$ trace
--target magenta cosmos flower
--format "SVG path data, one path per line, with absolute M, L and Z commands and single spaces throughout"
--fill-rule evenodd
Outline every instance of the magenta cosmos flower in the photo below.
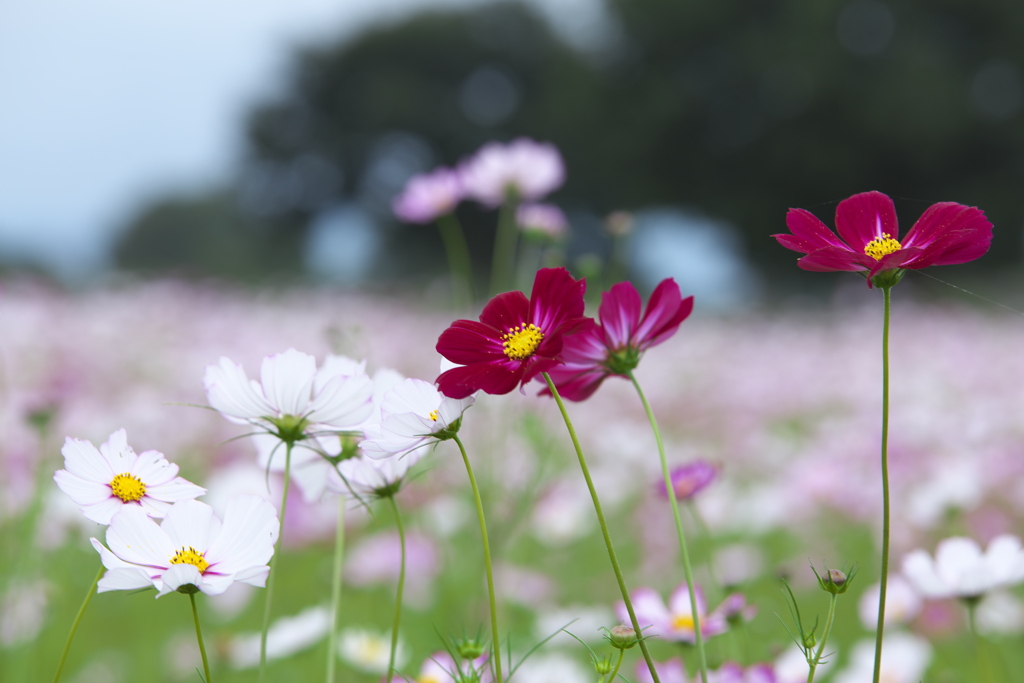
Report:
M 645 311 L 641 314 L 642 307 L 641 296 L 630 282 L 619 283 L 603 294 L 599 312 L 600 324 L 590 321 L 565 339 L 562 354 L 564 364 L 552 370 L 550 374 L 563 398 L 579 402 L 592 395 L 607 376 L 626 376 L 637 366 L 642 355 L 646 350 L 669 339 L 693 310 L 693 296 L 682 299 L 679 287 L 673 279 L 669 278 L 662 281 L 653 292 Z
M 553 144 L 537 142 L 529 138 L 521 137 L 506 144 L 493 141 L 486 144 L 467 160 L 460 164 L 459 171 L 466 196 L 472 198 L 489 207 L 500 206 L 511 194 L 519 201 L 534 201 L 543 197 L 561 186 L 565 178 L 564 162 L 558 150 Z
M 442 373 L 436 382 L 441 393 L 451 398 L 462 399 L 479 390 L 492 394 L 504 394 L 560 364 L 564 336 L 583 324 L 585 280 L 574 280 L 565 268 L 546 268 L 538 271 L 529 301 L 520 291 L 503 293 L 490 300 L 482 312 L 479 321 L 458 320 L 442 333 L 436 346 L 437 351 L 450 361 L 461 366 Z
M 822 272 L 835 271 L 859 271 L 868 278 L 868 284 L 896 284 L 906 269 L 919 269 L 931 266 L 965 263 L 981 257 L 990 248 L 993 227 L 980 209 L 951 202 L 937 203 L 928 208 L 903 238 L 899 240 L 896 212 L 892 200 L 882 193 L 873 191 L 855 195 L 838 203 L 835 220 L 838 236 L 807 210 L 791 208 L 787 215 L 787 224 L 792 234 L 773 234 L 782 246 L 807 255 L 798 260 L 798 265 L 805 270 Z M 892 271 L 894 276 L 883 282 L 871 282 L 877 275 Z

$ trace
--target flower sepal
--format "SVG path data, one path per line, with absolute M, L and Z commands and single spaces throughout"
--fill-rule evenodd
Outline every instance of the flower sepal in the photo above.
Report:
M 194 584 L 188 583 L 190 584 L 184 584 L 175 589 L 178 593 L 189 595 L 193 595 L 200 592 L 200 588 Z
M 853 565 L 853 567 L 847 571 L 836 569 L 830 569 L 826 567 L 824 572 L 820 575 L 812 565 L 812 570 L 817 578 L 819 585 L 821 589 L 833 595 L 837 595 L 845 593 L 849 588 L 858 570 L 857 565 Z
M 907 271 L 900 268 L 894 268 L 894 269 L 883 271 L 874 276 L 869 278 L 871 286 L 884 289 L 890 288 L 900 282 Z
M 451 440 L 451 439 L 455 438 L 461 426 L 462 417 L 461 416 L 450 423 L 447 427 L 432 433 L 432 437 L 439 441 Z
M 611 351 L 604 365 L 610 374 L 615 375 L 626 376 L 638 366 L 642 355 L 642 351 L 634 347 L 628 347 Z
M 275 427 L 274 435 L 278 437 L 283 443 L 293 444 L 306 438 L 307 437 L 306 430 L 309 425 L 307 418 L 288 414 L 277 417 L 270 417 L 264 418 Z

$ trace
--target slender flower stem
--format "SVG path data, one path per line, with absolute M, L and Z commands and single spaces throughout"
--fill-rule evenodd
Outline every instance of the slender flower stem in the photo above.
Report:
M 345 497 L 338 495 L 338 508 L 334 558 L 332 579 L 331 622 L 328 640 L 328 646 L 326 670 L 326 683 L 334 683 L 337 657 L 338 620 L 342 591 L 342 576 L 344 556 L 345 534 L 345 511 L 346 501 Z
M 708 677 L 707 657 L 704 645 L 691 562 L 680 514 L 678 502 L 672 485 L 671 476 L 667 462 L 663 440 L 653 410 L 634 374 L 631 370 L 628 375 L 642 403 L 656 439 L 662 472 L 668 498 L 671 506 L 683 563 L 684 573 L 688 589 L 695 636 L 695 643 L 698 654 L 698 665 L 703 683 L 707 683 Z
M 203 664 L 205 675 L 205 683 L 212 683 L 208 658 L 201 631 L 194 591 L 188 593 L 191 603 L 192 611 L 195 625 L 198 644 Z
M 457 304 L 461 307 L 468 307 L 472 302 L 472 276 L 470 252 L 460 223 L 453 213 L 448 213 L 438 218 L 437 222 L 445 248 L 451 270 L 453 293 Z
M 105 567 L 101 564 L 100 568 L 85 597 L 74 620 L 68 635 L 58 666 L 54 679 L 54 683 L 58 683 L 60 679 L 72 643 L 85 611 L 105 571 Z
M 820 644 L 813 658 L 808 661 L 809 669 L 807 683 L 812 683 L 818 666 L 821 662 L 823 654 L 834 620 L 838 598 L 838 594 L 831 594 L 828 612 Z
M 562 399 L 548 373 L 542 374 L 552 395 L 557 403 L 575 449 L 582 472 L 589 490 L 611 563 L 632 627 L 636 633 L 640 647 L 654 683 L 660 683 L 660 679 L 644 638 L 631 601 L 614 549 L 606 521 L 600 503 L 599 498 L 577 436 Z
M 508 281 L 513 277 L 517 242 L 517 228 L 515 222 L 515 213 L 518 202 L 515 196 L 510 194 L 499 210 L 498 223 L 495 238 L 492 262 L 491 285 L 491 290 L 488 294 L 493 295 L 506 290 L 508 285 Z
M 881 569 L 878 612 L 876 631 L 875 652 L 873 675 L 873 683 L 879 683 L 880 679 L 885 607 L 886 600 L 889 557 L 890 519 L 890 501 L 888 465 L 889 390 L 889 339 L 891 296 L 891 286 L 882 287 L 884 299 L 882 346 L 882 415 L 881 438 L 881 465 L 883 496 L 883 519 Z
M 260 650 L 260 665 L 259 682 L 263 683 L 265 678 L 267 639 L 269 630 L 273 592 L 278 566 L 280 561 L 281 549 L 285 526 L 286 504 L 290 486 L 290 470 L 291 456 L 294 443 L 289 440 L 286 444 L 284 482 L 279 515 L 280 530 L 271 561 L 271 569 L 267 580 L 263 627 L 261 635 Z
M 495 673 L 496 683 L 503 683 L 500 652 L 501 646 L 498 628 L 497 609 L 490 547 L 483 507 L 478 485 L 467 453 L 463 443 L 457 435 L 453 435 L 453 439 L 459 447 L 467 472 L 474 496 L 481 533 L 488 587 L 493 651 L 493 660 L 495 667 Z
M 616 677 L 623 661 L 625 649 L 619 649 L 619 654 L 618 659 L 614 668 L 610 673 L 607 679 L 608 683 L 613 683 L 616 679 Z
M 395 662 L 398 644 L 399 630 L 402 606 L 406 567 L 406 549 L 405 534 L 398 508 L 394 495 L 387 496 L 391 506 L 395 519 L 400 541 L 400 570 L 397 588 L 395 614 L 392 627 L 387 682 L 391 683 L 395 670 Z

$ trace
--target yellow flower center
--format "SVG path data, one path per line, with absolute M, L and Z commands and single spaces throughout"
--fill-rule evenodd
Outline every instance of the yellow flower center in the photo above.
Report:
M 877 237 L 866 244 L 864 249 L 865 254 L 877 260 L 881 260 L 885 256 L 900 250 L 901 246 L 900 242 L 893 238 L 887 233 L 883 233 L 881 237 Z
M 115 476 L 111 482 L 110 486 L 114 495 L 126 503 L 139 501 L 146 494 L 146 485 L 138 478 L 128 473 L 123 473 Z
M 544 334 L 539 327 L 531 323 L 526 325 L 518 325 L 510 329 L 506 334 L 502 335 L 504 353 L 510 360 L 523 360 L 531 356 L 536 350 L 544 338 Z
M 442 683 L 441 679 L 437 676 L 433 674 L 425 674 L 427 675 L 422 675 L 417 679 L 417 683 Z
M 691 614 L 681 614 L 673 617 L 672 620 L 672 625 L 674 629 L 694 631 L 694 621 Z
M 177 551 L 170 561 L 171 564 L 190 564 L 197 567 L 200 573 L 204 573 L 209 566 L 202 553 L 198 552 L 191 546 L 186 548 L 184 547 Z
M 436 422 L 439 418 L 439 411 L 437 410 L 433 410 L 429 413 L 429 417 L 432 421 Z

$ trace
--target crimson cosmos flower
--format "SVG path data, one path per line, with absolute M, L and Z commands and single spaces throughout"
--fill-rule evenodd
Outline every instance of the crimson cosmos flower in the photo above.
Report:
M 963 263 L 979 258 L 989 249 L 992 237 L 992 226 L 980 209 L 951 202 L 937 203 L 928 208 L 900 242 L 898 238 L 897 219 L 893 203 L 889 197 L 878 191 L 857 194 L 839 203 L 836 210 L 836 225 L 838 236 L 807 210 L 790 208 L 786 221 L 791 233 L 773 235 L 783 247 L 806 254 L 798 260 L 798 266 L 808 271 L 860 271 L 868 278 L 868 284 L 890 285 L 897 283 L 905 270 Z M 872 282 L 876 275 L 892 271 L 892 276 L 878 282 Z
M 442 333 L 435 349 L 448 360 L 461 366 L 442 373 L 436 382 L 441 393 L 453 399 L 462 399 L 479 390 L 492 394 L 504 394 L 560 364 L 564 336 L 589 319 L 583 317 L 585 280 L 575 280 L 565 268 L 545 268 L 537 272 L 530 300 L 520 291 L 502 293 L 490 300 L 481 313 L 479 322 L 470 320 L 458 320 Z
M 603 294 L 599 314 L 601 325 L 590 319 L 575 333 L 565 338 L 562 354 L 563 363 L 549 372 L 563 398 L 575 401 L 585 400 L 595 392 L 605 378 L 612 375 L 625 376 L 637 366 L 644 351 L 670 338 L 693 310 L 693 297 L 682 298 L 678 284 L 671 278 L 666 278 L 656 287 L 650 298 L 646 309 L 641 317 L 642 300 L 636 288 L 629 282 L 619 283 Z

